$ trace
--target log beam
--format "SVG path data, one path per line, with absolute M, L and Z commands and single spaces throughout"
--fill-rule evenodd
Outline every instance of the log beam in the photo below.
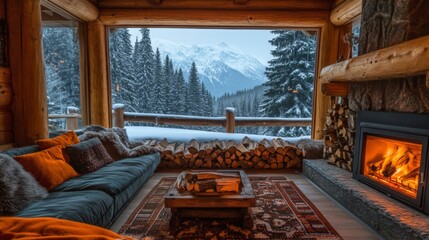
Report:
M 322 93 L 328 96 L 344 96 L 344 97 L 348 95 L 348 88 L 349 84 L 345 82 L 334 82 L 332 83 L 323 83 L 322 86 Z
M 250 9 L 257 10 L 270 10 L 274 9 L 279 10 L 288 10 L 321 11 L 326 11 L 330 12 L 332 0 L 308 0 L 304 1 L 300 0 L 276 0 L 272 1 L 262 0 L 212 0 L 208 1 L 196 0 L 125 0 L 99 0 L 98 5 L 100 9 L 104 9 L 109 8 L 113 9 L 128 8 L 138 8 L 142 9 L 146 8 L 185 9 L 210 9 L 229 10 L 233 9 L 250 10 Z M 160 4 L 154 5 L 153 2 L 160 2 Z M 247 2 L 244 4 L 237 4 L 241 2 Z
M 324 83 L 333 82 L 356 82 L 382 80 L 386 80 L 394 78 L 407 77 L 425 74 L 429 71 L 429 36 L 425 36 L 420 38 L 404 42 L 394 46 L 382 49 L 334 64 L 323 68 L 319 77 L 319 80 Z
M 231 10 L 220 18 L 220 14 L 219 10 L 186 9 L 102 9 L 100 12 L 100 19 L 104 25 L 129 26 L 158 26 L 162 25 L 167 26 L 183 26 L 190 27 L 194 26 L 203 27 L 295 27 L 320 27 L 329 19 L 329 13 L 325 11 L 257 11 Z
M 89 44 L 88 53 L 89 73 L 88 75 L 89 79 L 88 90 L 89 94 L 88 109 L 88 124 L 92 124 L 101 125 L 106 127 L 110 127 L 111 117 L 111 113 L 109 110 L 110 102 L 109 93 L 110 95 L 107 67 L 107 57 L 106 34 L 105 26 L 98 20 L 88 23 L 88 46 Z
M 362 9 L 362 0 L 347 0 L 345 1 L 344 1 L 333 9 L 330 15 L 330 19 L 332 23 L 333 24 L 337 26 L 341 26 L 351 22 L 354 19 L 360 15 L 361 15 Z
M 7 1 L 8 32 L 9 63 L 11 72 L 13 92 L 13 112 L 14 132 L 15 142 L 20 146 L 34 144 L 35 140 L 48 137 L 48 117 L 47 108 L 46 85 L 45 81 L 42 46 L 41 21 L 41 9 L 40 0 L 15 0 L 13 1 Z
M 62 9 L 67 12 L 83 21 L 88 22 L 94 21 L 98 18 L 99 14 L 99 11 L 96 5 L 94 5 L 91 1 L 87 0 L 44 0 L 50 3 L 55 5 L 57 7 Z

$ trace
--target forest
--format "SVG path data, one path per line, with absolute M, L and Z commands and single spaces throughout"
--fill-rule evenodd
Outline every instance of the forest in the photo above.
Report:
M 161 57 L 159 49 L 153 49 L 150 36 L 150 29 L 140 28 L 141 37 L 132 44 L 128 28 L 109 28 L 109 49 L 112 104 L 119 103 L 125 104 L 127 112 L 135 112 L 203 116 L 225 116 L 225 107 L 235 107 L 237 116 L 253 117 L 311 118 L 315 61 L 316 39 L 315 34 L 296 30 L 272 30 L 273 38 L 270 42 L 275 48 L 271 53 L 273 57 L 268 63 L 265 73 L 268 80 L 263 84 L 254 88 L 239 91 L 233 94 L 226 94 L 218 98 L 213 97 L 200 80 L 197 67 L 193 62 L 186 71 L 190 73 L 185 80 L 184 69 L 174 67 L 174 62 L 169 56 Z M 44 27 L 43 32 L 43 40 L 48 99 L 48 108 L 49 114 L 65 114 L 67 107 L 80 107 L 79 46 L 76 29 L 68 27 Z M 287 137 L 310 135 L 311 131 L 310 127 L 245 127 L 237 129 L 237 132 Z M 59 120 L 51 120 L 50 125 L 62 125 Z M 203 128 L 199 130 L 222 131 L 216 128 Z

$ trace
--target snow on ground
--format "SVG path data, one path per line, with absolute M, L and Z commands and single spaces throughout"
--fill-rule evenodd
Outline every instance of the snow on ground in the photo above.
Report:
M 246 136 L 255 141 L 259 141 L 265 138 L 266 139 L 270 140 L 278 137 L 262 135 L 245 134 L 237 133 L 212 132 L 193 130 L 172 128 L 154 127 L 127 126 L 126 129 L 130 140 L 135 140 L 156 139 L 161 140 L 165 138 L 170 142 L 188 142 L 193 139 L 195 139 L 203 142 L 207 142 L 215 140 L 229 140 L 240 141 Z M 285 140 L 293 143 L 301 139 L 310 138 L 308 135 L 303 137 L 287 138 L 282 138 Z

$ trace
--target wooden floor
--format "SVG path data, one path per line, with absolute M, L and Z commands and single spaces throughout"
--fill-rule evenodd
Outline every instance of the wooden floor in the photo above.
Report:
M 311 200 L 340 235 L 346 240 L 363 240 L 384 239 L 358 219 L 327 195 L 304 176 L 299 173 L 292 173 L 278 172 L 270 173 L 258 171 L 245 171 L 250 176 L 265 175 L 280 175 L 285 176 L 294 181 L 295 183 L 307 197 Z M 176 176 L 180 172 L 178 171 L 167 170 L 169 171 L 157 171 L 145 184 L 138 194 L 118 218 L 111 228 L 112 230 L 117 232 L 140 202 L 146 195 L 163 177 Z

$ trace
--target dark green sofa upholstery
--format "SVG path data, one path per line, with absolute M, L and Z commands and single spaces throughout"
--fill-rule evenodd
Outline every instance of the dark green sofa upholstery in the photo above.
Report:
M 86 174 L 70 179 L 56 187 L 49 193 L 48 197 L 32 203 L 16 215 L 22 217 L 53 217 L 87 223 L 103 227 L 109 227 L 121 211 L 126 207 L 127 203 L 131 200 L 144 184 L 153 174 L 160 162 L 160 157 L 159 153 L 130 158 L 127 158 L 114 162 L 103 167 L 92 173 Z M 17 148 L 5 151 L 4 153 L 14 156 L 38 151 L 37 146 L 26 146 L 28 147 Z

